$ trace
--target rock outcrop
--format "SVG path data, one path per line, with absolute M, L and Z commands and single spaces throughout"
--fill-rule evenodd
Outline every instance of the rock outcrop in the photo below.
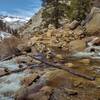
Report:
M 2 59 L 9 56 L 14 55 L 19 52 L 17 50 L 16 48 L 20 41 L 19 39 L 13 36 L 8 38 L 7 38 L 0 42 L 0 59 Z
M 74 52 L 77 51 L 75 52 L 79 51 L 83 51 L 86 47 L 86 42 L 83 40 L 73 40 L 75 41 L 71 41 L 69 45 L 69 50 L 72 52 Z
M 40 11 L 33 16 L 32 17 L 26 25 L 22 27 L 19 31 L 20 35 L 32 34 L 33 32 L 38 31 L 38 29 L 40 26 L 42 22 L 42 11 L 44 10 L 40 9 Z
M 89 35 L 98 34 L 99 36 L 100 30 L 100 8 L 93 7 L 90 14 L 88 18 L 89 18 L 89 19 L 86 24 L 85 27 L 86 27 L 86 31 Z

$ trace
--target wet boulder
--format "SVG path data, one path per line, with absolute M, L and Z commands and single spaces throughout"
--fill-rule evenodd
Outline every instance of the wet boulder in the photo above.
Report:
M 38 74 L 34 73 L 33 74 L 26 77 L 21 80 L 21 84 L 27 86 L 31 85 L 33 82 L 38 76 Z
M 0 75 L 2 75 L 6 73 L 5 68 L 0 68 Z

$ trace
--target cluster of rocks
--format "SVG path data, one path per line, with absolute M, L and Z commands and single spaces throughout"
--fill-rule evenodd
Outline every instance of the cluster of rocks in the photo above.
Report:
M 74 29 L 75 30 L 70 29 L 70 25 L 68 24 L 69 25 L 65 25 L 64 27 L 57 29 L 52 28 L 54 27 L 49 28 L 48 31 L 42 34 L 34 34 L 30 39 L 28 43 L 28 45 L 34 46 L 37 50 L 39 52 L 46 52 L 44 53 L 49 52 L 51 52 L 53 50 L 58 50 L 56 49 L 63 51 L 67 53 L 68 52 L 70 51 L 68 50 L 72 50 L 68 48 L 70 48 L 70 42 L 72 45 L 73 43 L 71 43 L 72 41 L 74 42 L 75 40 L 81 43 L 83 43 L 82 41 L 84 40 L 82 40 L 85 36 L 85 35 L 81 27 L 80 26 Z

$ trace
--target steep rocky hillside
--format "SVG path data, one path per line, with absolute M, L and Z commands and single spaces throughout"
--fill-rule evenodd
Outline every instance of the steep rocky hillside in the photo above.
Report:
M 39 12 L 32 16 L 28 23 L 27 23 L 22 27 L 21 28 L 19 32 L 21 35 L 27 34 L 31 34 L 36 31 L 38 31 L 37 28 L 38 30 L 38 26 L 39 28 L 42 22 L 42 10 L 43 12 L 42 8 Z

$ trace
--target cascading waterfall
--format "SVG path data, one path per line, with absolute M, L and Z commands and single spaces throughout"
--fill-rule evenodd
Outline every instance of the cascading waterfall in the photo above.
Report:
M 92 41 L 88 42 L 87 45 L 88 46 L 84 51 L 80 52 L 78 52 L 72 55 L 73 57 L 82 58 L 89 58 L 96 59 L 100 59 L 100 46 L 94 46 L 93 44 L 98 38 L 99 37 L 95 37 Z

